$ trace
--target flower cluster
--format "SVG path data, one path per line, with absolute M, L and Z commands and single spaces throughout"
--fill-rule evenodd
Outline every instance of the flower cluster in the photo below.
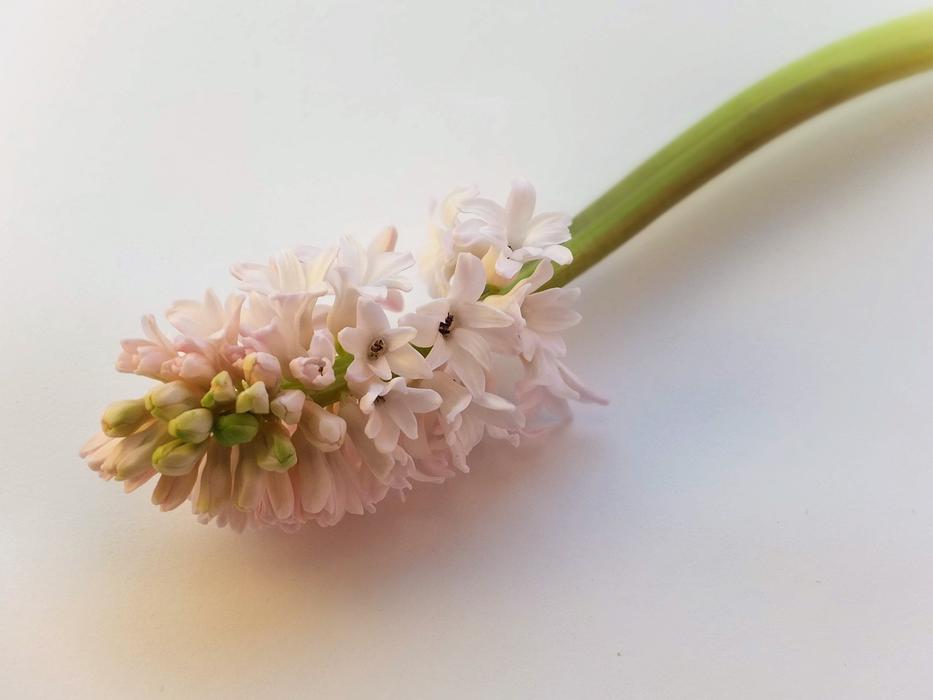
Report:
M 568 418 L 567 400 L 602 402 L 563 364 L 567 349 L 560 334 L 581 320 L 571 306 L 579 294 L 577 289 L 546 288 L 555 264 L 569 264 L 569 217 L 562 214 L 534 214 L 536 192 L 528 182 L 516 181 L 504 207 L 465 188 L 451 193 L 432 213 L 429 248 L 419 262 L 433 300 L 403 315 L 404 295 L 413 288 L 404 273 L 416 263 L 410 254 L 396 251 L 396 230 L 386 229 L 366 247 L 347 236 L 333 249 L 301 248 L 282 252 L 264 264 L 243 263 L 231 269 L 242 291 L 222 301 L 209 290 L 202 301 L 177 301 L 165 315 L 179 335 L 166 337 L 152 316 L 143 317 L 144 338 L 123 341 L 116 369 L 158 380 L 143 398 L 113 403 L 103 413 L 100 432 L 83 447 L 82 456 L 103 478 L 121 480 L 128 493 L 158 475 L 152 501 L 166 511 L 188 500 L 199 519 L 233 527 L 275 525 L 290 531 L 309 521 L 332 526 L 348 513 L 363 514 L 393 491 L 404 492 L 416 481 L 439 482 L 467 470 L 470 452 L 485 436 L 517 444 L 521 436 L 545 431 Z M 509 360 L 520 370 L 512 384 L 495 375 Z M 532 275 L 514 282 L 521 266 L 539 260 Z

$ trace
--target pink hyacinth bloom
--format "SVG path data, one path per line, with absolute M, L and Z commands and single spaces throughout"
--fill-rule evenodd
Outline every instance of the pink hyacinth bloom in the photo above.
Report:
M 365 429 L 365 434 L 374 441 L 377 450 L 384 453 L 390 453 L 395 450 L 401 432 L 413 440 L 417 435 L 417 423 L 415 414 L 436 410 L 441 405 L 441 398 L 434 390 L 407 386 L 404 377 L 397 377 L 388 382 L 373 382 L 360 400 L 360 410 L 369 417 Z
M 403 326 L 392 328 L 383 309 L 370 299 L 359 298 L 356 326 L 344 328 L 338 335 L 339 343 L 355 358 L 347 370 L 347 380 L 359 383 L 369 381 L 374 376 L 387 381 L 394 374 L 411 379 L 431 377 L 432 370 L 422 355 L 409 344 L 416 334 L 415 328 Z
M 525 262 L 546 258 L 560 264 L 569 264 L 573 259 L 569 249 L 561 244 L 570 239 L 569 227 L 571 220 L 569 216 L 559 213 L 534 214 L 536 195 L 534 187 L 527 180 L 519 179 L 513 182 L 511 191 L 504 207 L 489 199 L 483 198 L 474 198 L 464 201 L 461 206 L 463 212 L 470 216 L 455 228 L 454 237 L 464 245 L 474 245 L 479 242 L 485 242 L 497 255 L 495 259 L 495 271 L 506 280 L 512 279 Z
M 485 390 L 485 373 L 491 369 L 492 358 L 488 342 L 489 330 L 513 325 L 513 319 L 503 312 L 479 300 L 485 288 L 486 278 L 481 261 L 473 255 L 464 253 L 459 256 L 447 297 L 435 300 L 420 307 L 414 313 L 403 316 L 399 321 L 418 330 L 413 342 L 416 346 L 432 348 L 425 359 L 432 368 L 438 368 L 445 365 L 476 396 Z

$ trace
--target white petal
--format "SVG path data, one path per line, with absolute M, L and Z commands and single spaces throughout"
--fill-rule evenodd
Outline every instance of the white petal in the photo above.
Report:
M 457 225 L 452 234 L 453 240 L 461 250 L 468 250 L 472 253 L 480 255 L 490 248 L 501 249 L 506 246 L 504 227 L 500 224 L 488 224 L 479 219 L 470 219 Z
M 384 380 L 388 380 L 392 378 L 392 371 L 386 356 L 384 355 L 373 361 L 369 361 L 368 363 L 374 374 Z
M 355 357 L 364 358 L 372 341 L 372 333 L 366 329 L 349 327 L 342 330 L 338 334 L 338 340 L 340 344 L 344 349 Z
M 406 404 L 404 400 L 386 401 L 385 408 L 391 419 L 408 438 L 413 439 L 417 437 L 417 421 L 412 411 Z
M 461 253 L 458 258 L 455 270 L 451 280 L 449 298 L 464 301 L 475 301 L 481 296 L 486 284 L 486 275 L 481 259 L 468 253 Z
M 387 330 L 390 326 L 386 315 L 382 308 L 375 302 L 369 299 L 364 298 L 360 298 L 358 302 L 357 311 L 357 326 L 360 328 L 365 328 L 371 331 L 375 334 Z
M 509 256 L 506 251 L 501 252 L 496 261 L 495 266 L 495 272 L 507 280 L 511 280 L 521 270 L 522 263 L 516 259 L 518 250 L 512 253 L 512 257 Z
M 502 206 L 492 200 L 485 198 L 470 198 L 463 201 L 460 205 L 460 209 L 463 213 L 475 215 L 485 223 L 504 225 L 506 213 Z
M 454 345 L 458 346 L 471 355 L 487 370 L 491 368 L 492 360 L 488 345 L 484 338 L 478 332 L 465 328 L 456 328 L 451 332 L 451 336 Z
M 552 263 L 547 260 L 542 260 L 536 267 L 533 273 L 526 281 L 531 292 L 538 290 L 553 277 L 554 269 Z
M 383 333 L 382 337 L 386 345 L 387 350 L 391 352 L 407 345 L 415 338 L 418 333 L 416 327 L 406 326 L 400 326 L 400 327 L 388 330 Z
M 435 341 L 429 353 L 425 358 L 429 366 L 434 370 L 439 367 L 449 360 L 449 347 L 445 338 L 438 333 Z
M 365 435 L 370 438 L 374 438 L 382 429 L 384 421 L 380 411 L 376 411 L 371 405 L 369 411 L 363 408 L 362 400 L 360 406 L 364 411 L 364 413 L 368 412 L 369 416 L 364 429 Z
M 508 327 L 514 323 L 513 317 L 487 304 L 480 302 L 461 302 L 456 307 L 454 324 L 455 328 L 459 327 L 474 328 L 497 328 Z
M 482 394 L 485 389 L 485 374 L 483 368 L 472 355 L 461 348 L 453 347 L 449 364 L 450 370 L 459 378 L 470 392 L 475 396 Z
M 537 216 L 530 222 L 524 244 L 530 246 L 544 247 L 565 242 L 571 238 L 569 227 L 572 219 L 564 213 L 545 213 Z
M 486 392 L 480 396 L 475 397 L 474 402 L 484 408 L 494 411 L 511 411 L 515 410 L 516 406 L 499 395 L 488 392 Z
M 410 345 L 404 345 L 386 356 L 389 366 L 394 373 L 408 379 L 426 379 L 431 377 L 433 373 L 432 369 L 422 355 Z
M 608 405 L 609 401 L 608 399 L 594 392 L 582 384 L 581 380 L 561 362 L 557 361 L 558 368 L 563 380 L 571 389 L 577 393 L 579 401 L 604 405 Z
M 406 393 L 406 403 L 410 410 L 416 413 L 425 413 L 437 409 L 441 404 L 442 400 L 439 394 L 435 391 L 431 389 L 410 387 Z
M 572 262 L 573 256 L 569 248 L 561 245 L 552 245 L 545 248 L 544 253 L 548 258 L 561 265 L 566 265 Z
M 385 454 L 388 454 L 394 451 L 397 445 L 400 431 L 399 426 L 391 420 L 386 420 L 382 422 L 381 430 L 374 437 L 374 442 L 377 450 Z
M 309 357 L 322 358 L 333 360 L 335 355 L 335 348 L 332 335 L 327 329 L 318 329 L 313 334 L 308 353 Z
M 419 314 L 407 314 L 399 320 L 407 327 L 415 328 L 416 333 L 410 342 L 419 347 L 432 347 L 438 334 L 438 328 L 439 322 L 437 319 Z
M 512 188 L 505 207 L 507 218 L 507 223 L 509 235 L 508 240 L 509 245 L 514 248 L 520 247 L 524 242 L 525 229 L 532 217 L 535 208 L 536 196 L 535 190 L 531 183 L 524 179 L 516 179 L 512 184 Z
M 396 313 L 402 311 L 404 307 L 404 295 L 399 289 L 389 289 L 386 294 L 386 297 L 382 304 L 385 308 Z
M 368 362 L 362 358 L 355 358 L 348 367 L 345 375 L 348 381 L 358 383 L 366 382 L 373 377 L 374 373 L 372 368 Z
M 471 401 L 472 395 L 465 387 L 448 375 L 442 372 L 436 372 L 429 385 L 441 396 L 442 401 L 439 408 L 447 422 L 452 422 L 457 415 L 467 408 Z
M 370 258 L 375 257 L 385 252 L 394 251 L 397 243 L 398 235 L 397 230 L 392 225 L 383 230 L 373 238 L 368 247 L 367 253 Z

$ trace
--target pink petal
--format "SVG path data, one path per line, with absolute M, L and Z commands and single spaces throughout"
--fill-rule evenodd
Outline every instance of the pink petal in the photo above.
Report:
M 449 298 L 464 301 L 475 301 L 482 295 L 486 284 L 486 274 L 481 260 L 477 257 L 468 253 L 461 253 L 458 257 L 455 270 L 450 283 Z

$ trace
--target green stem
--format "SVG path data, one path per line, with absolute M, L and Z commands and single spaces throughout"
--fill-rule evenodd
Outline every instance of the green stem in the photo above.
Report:
M 754 150 L 803 121 L 863 92 L 933 67 L 933 11 L 927 11 L 878 26 L 829 45 L 781 69 L 735 96 L 668 144 L 584 210 L 574 220 L 569 245 L 574 255 L 573 263 L 558 269 L 548 286 L 562 286 L 594 265 L 699 187 Z M 535 264 L 523 268 L 517 280 L 529 275 Z

